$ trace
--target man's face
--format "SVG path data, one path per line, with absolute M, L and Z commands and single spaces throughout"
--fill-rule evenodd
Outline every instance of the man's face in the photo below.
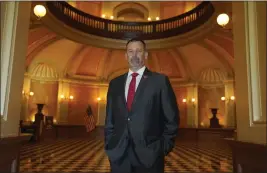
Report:
M 145 63 L 145 59 L 147 59 L 147 52 L 146 52 L 142 43 L 143 42 L 137 41 L 133 41 L 135 42 L 130 42 L 127 46 L 126 58 L 128 62 L 130 68 L 134 70 L 138 70 L 138 69 L 143 67 Z

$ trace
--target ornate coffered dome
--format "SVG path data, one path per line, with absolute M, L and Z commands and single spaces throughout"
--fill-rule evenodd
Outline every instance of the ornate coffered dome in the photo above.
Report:
M 206 69 L 205 69 L 200 73 L 199 82 L 201 86 L 206 87 L 212 87 L 223 86 L 224 82 L 226 79 L 226 77 L 225 72 L 217 68 L 208 68 Z
M 43 81 L 54 81 L 58 80 L 58 75 L 56 71 L 56 70 L 44 63 L 39 63 L 35 66 L 34 66 L 30 72 L 30 75 L 32 79 Z

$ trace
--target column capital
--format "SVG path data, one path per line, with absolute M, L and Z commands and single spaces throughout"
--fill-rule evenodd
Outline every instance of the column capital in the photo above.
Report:
M 223 83 L 226 84 L 233 84 L 234 82 L 234 80 L 232 79 L 226 79 L 228 80 L 224 80 Z

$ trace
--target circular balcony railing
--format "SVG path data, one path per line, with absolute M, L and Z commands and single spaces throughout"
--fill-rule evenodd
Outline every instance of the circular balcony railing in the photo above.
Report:
M 65 24 L 71 27 L 86 33 L 103 37 L 125 40 L 135 37 L 139 37 L 145 40 L 149 40 L 160 39 L 175 36 L 186 33 L 192 30 L 205 23 L 213 14 L 215 10 L 211 2 L 204 1 L 195 8 L 181 15 L 166 19 L 158 21 L 142 22 L 131 22 L 111 20 L 106 19 L 94 16 L 79 10 L 73 7 L 66 2 L 62 1 L 49 1 L 45 3 L 50 13 Z

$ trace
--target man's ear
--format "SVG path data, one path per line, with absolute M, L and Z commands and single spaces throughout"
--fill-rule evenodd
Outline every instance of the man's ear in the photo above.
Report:
M 148 52 L 146 50 L 145 55 L 145 59 L 149 58 L 148 57 Z
M 125 57 L 126 61 L 128 58 L 127 57 L 127 53 L 125 53 Z

